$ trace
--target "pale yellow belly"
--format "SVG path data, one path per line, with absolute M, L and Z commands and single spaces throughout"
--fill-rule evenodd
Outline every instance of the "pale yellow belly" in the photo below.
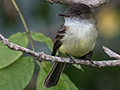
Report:
M 77 41 L 72 41 L 68 43 L 67 42 L 63 43 L 64 44 L 60 46 L 59 51 L 64 54 L 69 54 L 71 56 L 80 56 L 78 57 L 86 55 L 88 53 L 93 50 L 95 46 L 95 42 L 86 41 L 82 40 L 84 41 L 79 41 L 75 42 Z

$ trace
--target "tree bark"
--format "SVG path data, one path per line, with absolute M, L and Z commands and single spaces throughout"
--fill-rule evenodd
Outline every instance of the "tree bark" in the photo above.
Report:
M 66 4 L 77 3 L 82 3 L 89 6 L 91 8 L 95 8 L 107 3 L 108 2 L 110 1 L 108 0 L 45 0 L 43 1 L 47 1 L 53 4 L 54 3 Z
M 4 37 L 4 36 L 0 34 L 0 38 L 3 44 L 7 46 L 12 50 L 25 52 L 26 53 L 31 55 L 41 62 L 44 61 L 59 62 L 71 63 L 70 59 L 68 58 L 59 57 L 48 55 L 42 52 L 35 52 L 31 50 L 18 45 L 11 42 L 9 42 L 9 40 Z M 74 62 L 72 63 L 77 64 L 81 64 L 93 67 L 100 67 L 98 68 L 102 67 L 115 66 L 120 66 L 120 55 L 114 52 L 108 48 L 104 46 L 103 47 L 104 51 L 111 57 L 113 57 L 119 60 L 109 60 L 105 61 L 107 60 L 95 61 L 92 60 L 93 64 L 88 60 L 80 60 L 74 59 Z

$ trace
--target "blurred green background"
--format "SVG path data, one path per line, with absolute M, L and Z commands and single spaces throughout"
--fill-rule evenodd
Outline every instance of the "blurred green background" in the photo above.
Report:
M 49 37 L 53 40 L 55 35 L 63 21 L 63 18 L 58 16 L 57 14 L 60 13 L 64 12 L 67 5 L 55 4 L 51 4 L 42 0 L 16 0 L 16 2 L 22 13 L 25 20 L 30 31 L 42 33 Z M 108 47 L 119 54 L 120 54 L 120 1 L 118 0 L 111 0 L 110 2 L 100 7 L 93 10 L 93 14 L 94 13 L 98 23 L 99 36 L 96 47 L 94 51 L 94 53 L 92 57 L 92 60 L 107 60 L 114 59 L 107 56 L 104 52 L 102 48 L 103 45 Z M 81 65 L 84 70 L 84 72 L 78 69 L 77 69 L 71 65 L 67 65 L 65 70 L 64 71 L 79 89 L 80 90 L 120 90 L 120 67 L 115 67 L 95 68 L 90 68 L 92 67 Z M 11 2 L 11 0 L 0 0 L 0 33 L 2 33 L 7 38 L 11 35 L 18 32 L 25 32 L 25 30 L 20 18 L 17 12 Z M 35 49 L 35 51 L 40 52 L 44 52 L 48 54 L 51 54 L 51 52 L 48 48 L 44 43 L 40 43 L 33 41 Z M 36 80 L 39 69 L 38 63 L 37 65 L 36 63 L 36 68 L 32 79 L 28 86 L 24 89 L 27 90 L 35 90 L 36 84 Z M 31 49 L 31 46 L 30 45 L 27 47 Z M 28 54 L 23 54 L 26 55 Z

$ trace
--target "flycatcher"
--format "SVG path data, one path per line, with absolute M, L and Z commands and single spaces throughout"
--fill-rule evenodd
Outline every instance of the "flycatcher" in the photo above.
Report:
M 96 22 L 96 20 L 93 14 L 88 6 L 83 4 L 73 3 L 75 4 L 70 4 L 66 10 L 63 14 L 57 14 L 64 17 L 65 21 L 61 26 L 57 33 L 57 34 L 54 40 L 54 43 L 52 55 L 55 56 L 55 55 L 58 50 L 59 54 L 58 56 L 66 57 L 67 55 L 68 57 L 73 56 L 78 57 L 78 59 L 81 59 L 90 60 L 94 48 L 96 43 L 96 41 L 98 34 Z M 66 63 L 56 62 L 54 62 L 54 64 L 47 77 L 44 83 L 45 87 L 49 88 L 57 85 L 59 78 L 61 73 L 65 67 Z

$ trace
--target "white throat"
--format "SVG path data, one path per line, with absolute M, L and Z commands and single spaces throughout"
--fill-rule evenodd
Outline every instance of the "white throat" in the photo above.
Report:
M 68 53 L 69 55 L 76 56 L 82 56 L 93 50 L 95 45 L 98 31 L 97 32 L 95 24 L 90 23 L 89 20 L 80 20 L 76 18 L 70 18 L 66 17 L 68 18 L 65 17 L 65 24 L 64 24 L 66 27 L 66 33 L 64 37 L 61 41 L 63 42 L 63 44 L 60 48 L 60 50 L 59 48 L 60 52 L 64 53 Z
M 89 28 L 93 28 L 95 24 L 91 24 L 89 20 L 83 19 L 80 20 L 80 19 L 73 17 L 74 18 L 65 17 L 65 26 L 71 27 L 78 26 L 80 28 L 86 29 Z
M 89 22 L 91 21 L 87 20 L 82 20 L 84 19 L 80 20 L 77 18 L 65 18 L 65 24 L 64 24 L 66 27 L 66 33 L 69 35 L 75 36 L 72 38 L 77 38 L 81 39 L 82 38 L 87 38 L 85 39 L 90 38 L 96 38 L 97 32 L 99 31 L 96 30 L 96 26 L 93 22 L 93 24 Z

